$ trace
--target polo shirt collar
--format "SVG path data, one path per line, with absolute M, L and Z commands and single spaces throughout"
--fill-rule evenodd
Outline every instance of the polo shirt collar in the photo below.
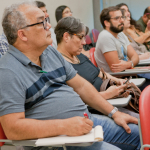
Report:
M 11 45 L 9 45 L 9 48 L 8 53 L 10 53 L 12 55 L 19 61 L 23 64 L 27 66 L 30 62 L 32 64 L 31 60 L 27 57 L 20 51 L 18 49 Z M 46 49 L 41 56 L 42 57 L 40 57 L 42 61 L 45 59 L 46 59 L 47 55 Z

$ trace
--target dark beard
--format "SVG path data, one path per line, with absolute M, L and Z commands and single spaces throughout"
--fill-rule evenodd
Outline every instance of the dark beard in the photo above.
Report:
M 119 28 L 113 26 L 112 23 L 110 22 L 111 23 L 110 29 L 112 32 L 114 32 L 114 33 L 119 33 L 122 32 L 123 30 L 125 28 L 123 27 L 119 29 Z M 119 27 L 120 25 L 118 26 Z M 122 24 L 121 24 L 122 25 Z

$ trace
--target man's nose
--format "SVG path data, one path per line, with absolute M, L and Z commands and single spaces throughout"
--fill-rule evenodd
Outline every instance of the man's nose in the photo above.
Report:
M 45 18 L 49 17 L 49 15 L 46 11 L 45 14 Z
M 51 27 L 51 24 L 47 22 L 47 29 L 48 31 Z

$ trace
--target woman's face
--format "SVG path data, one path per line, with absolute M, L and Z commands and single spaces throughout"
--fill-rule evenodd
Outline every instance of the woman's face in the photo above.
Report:
M 62 18 L 72 16 L 72 12 L 71 12 L 70 8 L 66 7 L 63 12 L 62 14 Z
M 120 8 L 125 10 L 125 16 L 126 16 L 130 17 L 130 13 L 128 7 L 125 5 Z
M 68 45 L 70 45 L 69 49 L 68 49 L 70 54 L 75 56 L 80 54 L 83 48 L 83 44 L 84 46 L 86 44 L 85 37 L 85 32 L 84 31 L 82 32 L 77 34 L 71 35 L 70 34 L 71 37 Z
M 124 28 L 126 28 L 126 29 L 130 27 L 130 17 L 125 15 L 124 24 Z

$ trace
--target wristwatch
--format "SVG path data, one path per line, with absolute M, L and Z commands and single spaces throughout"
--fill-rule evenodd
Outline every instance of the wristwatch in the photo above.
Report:
M 134 65 L 132 61 L 130 61 L 131 63 L 131 68 L 134 68 Z
M 119 108 L 115 107 L 114 108 L 108 115 L 111 119 L 112 117 L 112 115 L 119 110 L 117 109 Z

